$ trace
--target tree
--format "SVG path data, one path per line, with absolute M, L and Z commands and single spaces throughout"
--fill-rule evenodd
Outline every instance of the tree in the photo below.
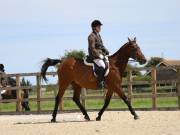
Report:
M 63 59 L 71 57 L 80 58 L 81 59 L 86 56 L 86 53 L 82 50 L 75 50 L 67 51 L 66 49 L 64 56 L 62 57 Z
M 164 58 L 156 57 L 151 57 L 151 58 L 145 66 L 146 67 L 150 67 L 155 66 L 164 60 L 162 59 Z
M 22 86 L 32 86 L 31 82 L 29 80 L 25 80 L 25 78 L 23 76 L 21 83 Z

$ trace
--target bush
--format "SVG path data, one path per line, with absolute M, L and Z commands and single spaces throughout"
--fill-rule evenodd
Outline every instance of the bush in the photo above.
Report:
M 85 52 L 82 50 L 74 50 L 68 51 L 66 50 L 64 55 L 63 58 L 70 58 L 68 57 L 80 58 L 81 59 L 86 56 Z

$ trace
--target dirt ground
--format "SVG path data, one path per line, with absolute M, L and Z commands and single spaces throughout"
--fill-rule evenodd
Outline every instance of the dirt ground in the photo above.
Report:
M 101 121 L 98 122 L 94 120 L 98 112 L 90 112 L 89 115 L 91 118 L 90 122 L 85 121 L 81 113 L 72 113 L 58 114 L 57 119 L 58 123 L 50 123 L 51 115 L 34 115 L 6 116 L 0 115 L 0 135 L 102 135 L 100 134 L 107 135 L 180 135 L 180 111 L 142 111 L 136 112 L 140 115 L 140 119 L 135 121 L 128 111 L 106 111 L 103 116 Z

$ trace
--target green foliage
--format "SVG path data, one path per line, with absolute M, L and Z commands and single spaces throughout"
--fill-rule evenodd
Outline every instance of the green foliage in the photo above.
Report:
M 145 66 L 146 67 L 150 67 L 155 66 L 164 60 L 162 59 L 164 58 L 156 57 L 151 57 L 151 58 Z
M 177 107 L 178 105 L 178 99 L 175 97 L 163 98 L 165 97 L 161 97 L 157 98 L 157 106 L 160 107 Z M 132 105 L 136 108 L 151 108 L 152 106 L 152 99 L 150 98 L 136 98 L 132 100 Z M 94 100 L 90 99 L 86 101 L 86 108 L 91 109 L 98 109 L 102 108 L 102 106 L 104 102 L 102 99 L 96 99 L 98 100 L 92 99 Z M 108 108 L 112 109 L 116 109 L 119 108 L 119 109 L 123 108 L 127 108 L 126 104 L 121 100 L 117 99 L 112 99 L 110 103 Z M 16 104 L 12 103 L 7 103 L 9 104 L 1 104 L 1 111 L 4 112 L 15 112 L 16 110 Z M 77 105 L 72 101 L 70 100 L 64 100 L 64 108 L 65 110 L 78 109 Z M 46 102 L 42 102 L 41 105 L 41 109 L 44 110 L 53 110 L 54 106 L 54 101 L 50 101 Z M 34 102 L 30 101 L 30 107 L 32 111 L 37 111 L 37 102 Z
M 58 88 L 57 87 L 57 86 L 52 85 L 48 85 L 47 87 L 46 85 L 46 91 L 51 91 Z
M 86 53 L 82 50 L 72 50 L 68 51 L 66 50 L 64 55 L 63 58 L 70 58 L 68 57 L 80 58 L 81 59 L 86 56 Z
M 29 80 L 25 80 L 25 78 L 23 76 L 21 83 L 22 86 L 32 86 L 32 85 Z

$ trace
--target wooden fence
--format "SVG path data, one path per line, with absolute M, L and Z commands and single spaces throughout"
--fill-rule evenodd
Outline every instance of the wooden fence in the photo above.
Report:
M 136 98 L 151 98 L 152 100 L 152 108 L 143 108 L 144 111 L 145 110 L 156 110 L 161 109 L 165 110 L 168 109 L 172 110 L 177 109 L 175 110 L 180 109 L 180 67 L 179 66 L 175 67 L 165 67 L 162 69 L 167 68 L 174 68 L 177 72 L 177 76 L 179 77 L 175 80 L 166 80 L 157 81 L 156 76 L 157 67 L 156 69 L 155 67 L 149 68 L 137 68 L 129 69 L 128 72 L 128 77 L 126 81 L 123 81 L 123 85 L 127 86 L 128 92 L 127 92 L 129 100 L 132 100 Z M 18 73 L 16 74 L 6 74 L 5 76 L 8 77 L 16 77 L 16 87 L 8 87 L 0 88 L 0 90 L 4 89 L 9 90 L 16 90 L 17 95 L 17 99 L 0 100 L 0 105 L 1 103 L 10 102 L 16 102 L 16 112 L 0 112 L 0 114 L 22 114 L 27 113 L 27 112 L 22 111 L 21 102 L 22 101 L 21 97 L 21 93 L 22 89 L 29 89 L 33 87 L 29 86 L 21 86 L 20 81 L 22 77 L 32 76 L 36 77 L 36 81 L 37 97 L 35 98 L 23 99 L 30 101 L 37 102 L 37 111 L 32 111 L 28 112 L 29 113 L 41 113 L 50 112 L 53 110 L 47 111 L 43 111 L 41 107 L 41 102 L 48 101 L 54 101 L 54 97 L 49 98 L 42 98 L 41 95 L 41 89 L 42 87 L 46 87 L 48 85 L 43 85 L 41 84 L 42 82 L 41 78 L 40 73 Z M 157 105 L 157 98 L 160 97 L 177 97 L 178 99 L 177 107 L 172 107 L 174 108 L 169 107 L 163 108 L 158 108 Z M 143 70 L 150 71 L 151 69 L 151 80 L 147 81 L 134 81 L 133 78 L 132 71 L 145 71 Z M 168 93 L 157 93 L 157 84 L 161 84 L 166 83 L 175 83 L 176 85 L 176 92 Z M 152 94 L 133 94 L 133 85 L 151 85 L 152 90 Z M 86 100 L 89 99 L 94 99 L 92 100 L 100 99 L 104 100 L 104 93 L 100 96 L 90 96 L 86 93 L 86 89 L 82 89 L 81 98 L 83 106 L 87 107 L 86 106 Z M 64 104 L 63 100 L 72 100 L 72 97 L 64 97 L 60 105 L 60 110 L 64 111 Z M 50 76 L 55 76 L 57 72 L 48 72 L 47 75 Z M 118 99 L 120 98 L 115 95 L 111 98 L 114 99 Z M 0 77 L 4 76 L 3 74 L 2 73 Z M 158 70 L 159 70 L 163 68 L 158 68 Z M 138 108 L 141 109 L 143 109 L 142 108 Z

